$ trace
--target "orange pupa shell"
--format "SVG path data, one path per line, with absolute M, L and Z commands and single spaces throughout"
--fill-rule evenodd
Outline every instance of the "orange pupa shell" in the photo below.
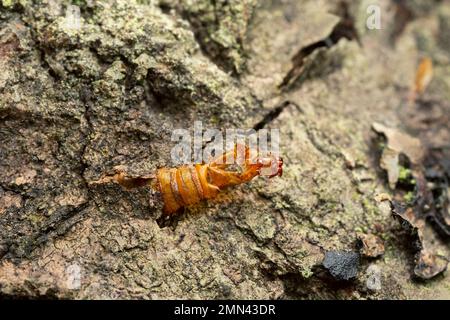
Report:
M 221 189 L 231 186 L 247 182 L 261 174 L 261 169 L 266 167 L 275 165 L 275 172 L 269 177 L 281 176 L 283 162 L 281 158 L 277 157 L 270 157 L 258 158 L 254 161 L 250 161 L 248 157 L 250 153 L 250 149 L 245 146 L 245 162 L 242 167 L 242 172 L 238 172 L 230 170 L 228 165 L 218 161 L 226 158 L 227 153 L 219 157 L 210 163 L 188 166 L 184 166 L 177 168 L 162 168 L 157 170 L 156 177 L 156 186 L 162 194 L 164 205 L 163 211 L 168 215 L 177 211 L 181 208 L 193 205 L 205 199 L 210 199 L 216 197 Z M 237 148 L 230 152 L 235 158 L 237 153 Z

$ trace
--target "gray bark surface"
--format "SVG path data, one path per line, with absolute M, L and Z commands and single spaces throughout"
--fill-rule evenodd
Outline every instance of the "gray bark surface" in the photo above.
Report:
M 426 283 L 413 278 L 415 251 L 410 237 L 393 215 L 388 197 L 393 196 L 384 173 L 380 171 L 372 126 L 375 122 L 407 132 L 409 120 L 421 115 L 431 117 L 433 131 L 423 131 L 421 137 L 442 147 L 450 140 L 448 117 L 450 113 L 450 2 L 417 0 L 396 8 L 393 1 L 382 0 L 382 30 L 366 29 L 368 0 L 351 1 L 347 6 L 338 1 L 293 0 L 141 1 L 1 1 L 0 8 L 0 296 L 114 299 L 269 299 L 328 298 L 351 299 L 450 298 L 450 278 L 444 272 Z M 192 128 L 195 120 L 201 120 L 206 128 L 280 128 L 281 153 L 285 161 L 283 177 L 269 180 L 261 178 L 224 192 L 219 198 L 185 210 L 162 228 L 157 222 L 162 204 L 152 200 L 149 188 L 128 191 L 115 184 L 101 185 L 92 184 L 117 164 L 124 166 L 131 175 L 146 175 L 163 166 L 171 167 L 171 132 L 177 128 Z M 420 56 L 432 56 L 435 75 L 426 95 L 435 105 L 430 109 L 406 103 Z M 449 245 L 427 224 L 423 230 L 431 251 L 449 259 Z M 358 250 L 357 243 L 362 237 L 385 247 L 372 258 Z M 81 28 L 70 28 L 65 11 L 75 3 L 81 10 Z

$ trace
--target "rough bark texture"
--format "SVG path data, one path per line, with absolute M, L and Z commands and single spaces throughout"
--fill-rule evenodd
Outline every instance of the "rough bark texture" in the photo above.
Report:
M 319 1 L 315 0 L 149 1 L 1 1 L 0 10 L 0 297 L 112 298 L 174 299 L 179 298 L 353 298 L 450 298 L 450 280 L 444 273 L 427 282 L 413 279 L 414 254 L 410 238 L 392 214 L 389 202 L 381 195 L 391 192 L 379 165 L 371 127 L 374 122 L 405 130 L 406 117 L 424 112 L 406 102 L 420 55 L 432 56 L 436 71 L 429 93 L 440 109 L 432 112 L 437 120 L 447 119 L 428 140 L 448 145 L 448 115 L 450 111 L 450 3 L 446 1 L 378 1 L 382 9 L 382 30 L 367 30 L 366 25 L 368 1 Z M 194 120 L 202 120 L 205 127 L 224 128 L 279 128 L 285 167 L 283 178 L 270 180 L 258 179 L 250 184 L 227 191 L 220 198 L 186 210 L 163 228 L 156 222 L 161 207 L 151 201 L 148 188 L 127 191 L 116 185 L 92 185 L 103 173 L 120 164 L 133 174 L 147 174 L 162 166 L 170 166 L 171 133 L 174 128 L 192 128 Z M 385 248 L 371 258 L 358 254 L 357 241 L 375 236 Z M 431 229 L 425 231 L 435 253 L 450 258 L 448 243 Z M 65 11 L 71 3 L 81 7 L 81 28 L 70 28 Z

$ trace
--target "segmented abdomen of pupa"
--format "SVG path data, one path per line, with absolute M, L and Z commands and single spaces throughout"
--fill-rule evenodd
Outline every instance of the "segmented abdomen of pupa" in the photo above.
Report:
M 162 168 L 157 170 L 157 180 L 158 186 L 163 197 L 164 205 L 163 209 L 165 213 L 173 213 L 183 207 L 186 207 L 197 203 L 204 199 L 212 198 L 216 196 L 219 190 L 219 188 L 211 184 L 207 181 L 208 177 L 208 164 L 201 164 L 203 165 L 188 166 L 184 166 L 177 168 Z

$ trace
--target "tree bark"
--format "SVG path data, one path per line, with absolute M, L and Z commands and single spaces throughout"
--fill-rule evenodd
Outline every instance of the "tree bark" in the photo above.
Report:
M 0 12 L 0 297 L 113 298 L 118 299 L 242 298 L 259 299 L 336 298 L 345 299 L 450 298 L 449 278 L 442 274 L 426 286 L 413 278 L 415 251 L 412 240 L 392 214 L 389 198 L 394 195 L 378 162 L 379 151 L 372 128 L 374 122 L 408 132 L 408 118 L 433 115 L 433 119 L 424 124 L 427 141 L 444 150 L 449 137 L 450 61 L 450 3 L 446 1 L 380 1 L 382 30 L 370 30 L 366 27 L 368 1 L 265 0 L 199 1 L 50 1 L 46 4 L 2 0 Z M 171 167 L 172 130 L 179 128 L 193 130 L 194 121 L 202 121 L 204 128 L 272 128 L 280 130 L 281 154 L 285 161 L 283 177 L 269 180 L 261 178 L 227 191 L 218 198 L 185 210 L 163 225 L 159 221 L 162 206 L 145 187 L 128 191 L 115 184 L 92 184 L 120 164 L 132 175 L 149 175 L 160 167 Z M 434 76 L 425 96 L 434 106 L 408 105 L 408 97 L 420 56 L 434 59 Z M 427 225 L 425 232 L 433 251 L 450 258 L 448 242 Z M 375 257 L 357 248 L 357 242 L 373 238 L 385 248 Z

